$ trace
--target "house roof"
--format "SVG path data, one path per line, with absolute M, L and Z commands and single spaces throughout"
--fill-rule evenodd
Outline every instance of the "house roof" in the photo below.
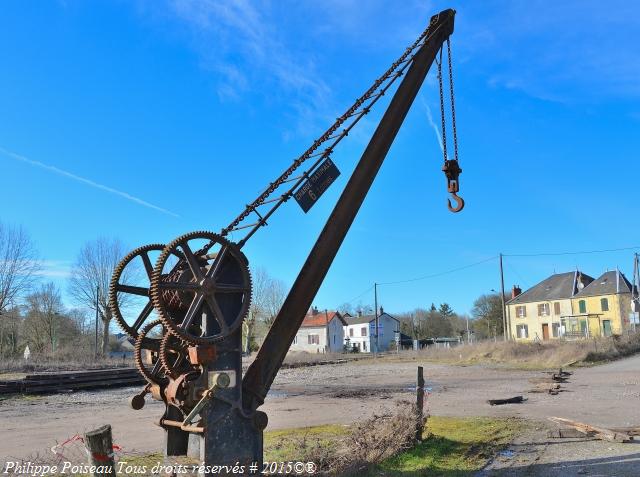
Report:
M 300 327 L 323 327 L 337 317 L 341 321 L 343 326 L 346 326 L 346 322 L 340 313 L 336 311 L 327 311 L 327 314 L 323 311 L 311 311 L 306 314 L 304 319 Z
M 375 320 L 375 315 L 366 315 L 351 317 L 347 317 L 345 321 L 347 325 L 355 325 L 369 323 Z M 394 320 L 398 321 L 397 319 L 387 313 L 384 313 L 380 315 L 379 314 L 378 319 L 385 315 Z
M 605 295 L 624 293 L 631 293 L 632 287 L 631 283 L 627 279 L 619 270 L 606 272 L 592 282 L 578 293 L 577 292 L 576 297 L 588 296 Z
M 577 270 L 576 271 L 554 274 L 507 302 L 509 304 L 517 304 L 551 300 L 567 299 L 572 297 L 581 290 L 585 289 L 595 279 Z

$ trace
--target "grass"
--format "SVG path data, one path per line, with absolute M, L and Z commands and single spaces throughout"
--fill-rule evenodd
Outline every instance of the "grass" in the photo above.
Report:
M 358 470 L 356 474 L 337 474 L 329 472 L 329 475 L 375 477 L 443 476 L 469 476 L 483 468 L 494 454 L 510 442 L 518 430 L 522 430 L 527 425 L 516 419 L 470 418 L 460 418 L 431 416 L 421 442 L 413 447 L 368 468 L 368 470 Z M 278 462 L 297 461 L 314 461 L 322 467 L 323 462 L 317 462 L 318 456 L 329 455 L 339 451 L 351 430 L 350 426 L 338 425 L 325 425 L 320 426 L 264 432 L 264 461 Z M 123 455 L 117 460 L 124 466 L 130 466 L 128 470 L 122 466 L 118 476 L 149 475 L 154 466 L 165 464 L 165 459 L 161 453 Z M 171 459 L 167 463 L 196 464 L 197 460 L 185 457 Z
M 410 360 L 457 365 L 467 365 L 486 364 L 502 366 L 515 369 L 537 370 L 558 368 L 573 365 L 583 366 L 602 363 L 640 352 L 640 333 L 629 337 L 614 336 L 614 337 L 568 341 L 559 340 L 542 342 L 485 342 L 469 345 L 463 345 L 448 349 L 431 347 L 420 351 L 405 351 L 398 355 L 388 355 L 381 359 L 389 361 L 406 361 Z
M 483 468 L 495 453 L 510 442 L 515 434 L 516 423 L 514 419 L 468 418 L 433 417 L 429 418 L 425 439 L 413 448 L 387 460 L 373 468 L 368 475 L 389 477 L 410 476 L 461 476 L 470 475 Z
M 349 432 L 349 427 L 342 425 L 325 425 L 319 426 L 291 429 L 271 431 L 264 432 L 264 457 L 265 461 L 270 461 L 283 462 L 296 460 L 297 461 L 303 460 L 311 451 L 315 452 L 320 448 L 330 452 L 337 441 Z

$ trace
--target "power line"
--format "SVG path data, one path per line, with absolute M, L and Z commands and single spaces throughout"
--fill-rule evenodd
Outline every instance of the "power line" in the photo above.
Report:
M 623 251 L 636 250 L 640 249 L 640 246 L 633 246 L 631 247 L 618 248 L 612 249 L 592 250 L 588 251 L 566 252 L 553 252 L 545 253 L 523 254 L 503 254 L 504 257 L 529 257 L 550 256 L 573 255 L 603 253 Z
M 365 295 L 367 293 L 371 291 L 374 287 L 373 285 L 355 297 L 351 299 L 344 302 L 342 303 L 351 303 Z
M 437 273 L 414 278 L 403 280 L 388 282 L 378 283 L 378 285 L 393 285 L 397 284 L 413 282 L 422 280 L 430 278 L 434 278 L 466 269 L 488 262 L 497 258 L 496 256 L 493 256 L 471 264 L 441 272 Z

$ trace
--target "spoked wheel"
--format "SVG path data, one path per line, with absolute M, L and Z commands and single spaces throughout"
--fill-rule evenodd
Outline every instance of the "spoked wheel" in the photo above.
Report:
M 134 353 L 134 361 L 139 371 L 148 383 L 154 385 L 165 385 L 168 381 L 159 356 L 160 345 L 164 331 L 163 321 L 158 319 L 145 324 L 139 332 L 135 342 Z M 150 351 L 151 358 L 151 362 L 146 362 L 142 355 L 143 351 Z M 153 329 L 157 329 L 161 333 L 154 333 L 155 336 L 147 336 Z
M 223 339 L 238 329 L 248 312 L 251 299 L 251 282 L 247 259 L 235 244 L 215 233 L 199 231 L 183 235 L 168 244 L 161 253 L 154 269 L 151 282 L 151 294 L 154 306 L 160 318 L 171 332 L 191 344 L 209 344 Z M 173 268 L 178 272 L 169 273 L 169 258 L 176 255 L 185 257 Z
M 110 309 L 116 321 L 123 331 L 136 340 L 142 326 L 153 312 L 153 305 L 150 295 L 150 284 L 153 271 L 152 254 L 154 259 L 166 247 L 162 244 L 151 244 L 137 248 L 124 257 L 115 268 L 109 288 L 109 299 Z M 175 255 L 173 259 L 173 264 L 182 257 Z

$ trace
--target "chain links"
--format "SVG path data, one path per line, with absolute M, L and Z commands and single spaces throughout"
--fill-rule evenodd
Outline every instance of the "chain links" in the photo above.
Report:
M 438 16 L 434 16 L 428 27 L 422 33 L 414 43 L 406 49 L 399 59 L 395 61 L 385 73 L 375 81 L 373 85 L 341 116 L 336 121 L 320 138 L 316 139 L 310 148 L 294 161 L 292 165 L 275 181 L 270 183 L 266 190 L 253 202 L 246 206 L 245 210 L 225 228 L 222 229 L 221 235 L 225 236 L 244 220 L 247 216 L 259 206 L 264 203 L 267 198 L 284 183 L 298 167 L 311 157 L 316 150 L 334 134 L 341 125 L 356 113 L 366 101 L 372 97 L 385 81 L 389 79 L 400 65 L 405 62 L 413 52 L 425 39 L 431 32 L 433 25 L 437 23 L 439 18 Z M 210 248 L 206 246 L 202 248 Z
M 442 144 L 444 160 L 446 162 L 448 158 L 447 156 L 446 131 L 445 111 L 444 104 L 443 82 L 442 73 L 442 49 L 440 49 L 440 60 L 438 61 L 436 60 L 438 71 L 437 75 L 439 84 L 439 91 L 441 119 L 442 138 Z
M 454 94 L 454 84 L 453 79 L 452 64 L 450 43 L 450 39 L 447 38 L 448 66 L 449 72 L 450 94 L 451 103 L 452 125 L 453 136 L 454 146 L 454 160 L 458 161 L 458 149 L 457 138 L 456 119 L 455 115 Z M 442 96 L 442 89 L 441 91 L 441 98 Z

